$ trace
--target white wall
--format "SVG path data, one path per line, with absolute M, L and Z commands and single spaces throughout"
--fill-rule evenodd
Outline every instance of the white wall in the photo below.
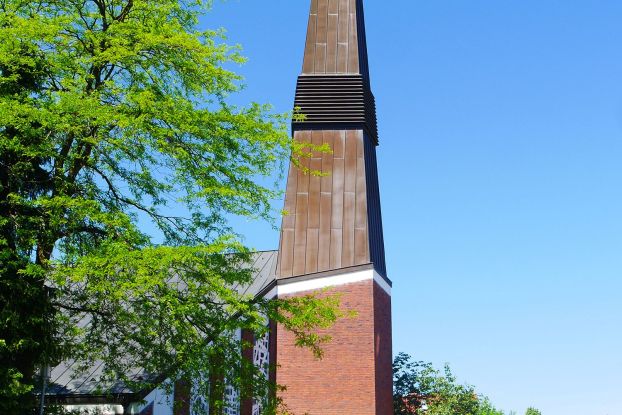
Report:
M 124 415 L 123 406 L 119 405 L 68 405 L 64 408 L 69 411 L 75 411 L 81 414 L 106 415 Z
M 165 392 L 164 388 L 158 388 L 151 392 L 144 400 L 145 404 L 133 404 L 129 411 L 130 414 L 135 415 L 140 413 L 144 409 L 152 403 L 154 404 L 153 415 L 173 415 L 173 394 Z

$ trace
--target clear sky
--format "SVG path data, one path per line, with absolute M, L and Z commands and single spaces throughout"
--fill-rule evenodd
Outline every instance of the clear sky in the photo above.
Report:
M 622 3 L 618 0 L 524 0 L 520 1 L 478 0 L 366 0 L 367 32 L 373 90 L 377 99 L 381 145 L 378 154 L 389 278 L 393 279 L 394 352 L 403 351 L 438 365 L 448 361 L 460 379 L 473 384 L 502 409 L 522 412 L 531 404 L 547 415 L 622 415 L 622 29 Z M 280 113 L 291 109 L 296 79 L 301 67 L 309 0 L 234 0 L 216 5 L 203 24 L 228 28 L 230 41 L 242 44 L 250 62 L 240 70 L 249 86 L 237 100 L 271 102 Z M 259 249 L 276 249 L 279 234 L 265 225 L 241 223 L 250 244 Z

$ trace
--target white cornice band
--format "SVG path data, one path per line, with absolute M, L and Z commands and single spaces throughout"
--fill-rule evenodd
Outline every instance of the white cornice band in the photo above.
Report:
M 390 296 L 391 294 L 391 287 L 387 281 L 383 278 L 373 269 L 367 269 L 344 274 L 314 278 L 302 281 L 295 281 L 291 282 L 283 281 L 279 281 L 278 285 L 267 293 L 266 298 L 272 298 L 276 296 L 290 295 L 296 293 L 313 291 L 331 287 L 340 286 L 364 281 L 373 280 Z

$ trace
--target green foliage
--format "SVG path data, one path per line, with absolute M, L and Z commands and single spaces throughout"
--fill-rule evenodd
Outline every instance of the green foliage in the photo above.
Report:
M 321 344 L 329 339 L 314 334 L 315 329 L 330 326 L 340 315 L 337 298 L 264 301 L 242 295 L 233 288 L 248 283 L 253 271 L 248 268 L 249 253 L 226 223 L 230 214 L 272 220 L 271 202 L 280 192 L 263 184 L 291 158 L 305 170 L 301 160 L 313 152 L 330 150 L 293 143 L 286 130 L 287 116 L 272 115 L 267 106 L 254 103 L 242 108 L 229 105 L 226 98 L 240 89 L 239 76 L 224 68 L 244 61 L 237 49 L 226 45 L 219 30 L 199 31 L 197 25 L 200 15 L 209 9 L 210 1 L 162 0 L 0 0 L 0 299 L 4 305 L 0 311 L 0 413 L 15 414 L 32 404 L 29 393 L 33 388 L 36 368 L 72 357 L 87 367 L 97 360 L 104 362 L 104 379 L 123 379 L 137 390 L 158 379 L 148 376 L 139 382 L 127 376 L 138 363 L 149 374 L 165 372 L 170 379 L 206 379 L 209 370 L 233 383 L 250 382 L 252 395 L 265 400 L 265 409 L 277 406 L 265 399 L 270 388 L 258 369 L 244 363 L 233 331 L 245 327 L 260 336 L 266 333 L 266 318 L 274 319 L 296 334 L 298 344 L 321 356 Z M 207 385 L 197 385 L 200 392 L 206 393 Z
M 534 408 L 531 407 L 527 409 L 525 415 L 542 415 L 540 411 Z
M 497 409 L 492 405 L 488 398 L 480 396 L 480 403 L 477 415 L 505 415 L 505 413 L 504 412 Z M 508 415 L 512 415 L 511 413 Z
M 486 397 L 477 394 L 472 386 L 459 384 L 447 364 L 442 372 L 434 368 L 432 364 L 413 360 L 408 354 L 401 353 L 396 356 L 393 365 L 394 401 L 394 415 L 504 415 L 504 413 L 494 408 Z

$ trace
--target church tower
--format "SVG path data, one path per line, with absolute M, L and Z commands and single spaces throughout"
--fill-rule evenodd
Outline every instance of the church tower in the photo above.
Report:
M 292 413 L 316 415 L 392 415 L 391 284 L 386 273 L 376 158 L 378 139 L 374 98 L 371 92 L 362 0 L 311 0 L 311 5 L 302 73 L 298 79 L 295 104 L 305 119 L 292 124 L 294 139 L 319 145 L 326 143 L 333 149 L 331 154 L 319 154 L 303 162 L 309 169 L 326 173 L 319 176 L 310 175 L 291 165 L 286 190 L 285 209 L 289 214 L 283 218 L 277 268 L 277 296 L 282 297 L 303 295 L 319 291 L 340 294 L 343 309 L 356 311 L 356 317 L 342 319 L 328 331 L 333 340 L 324 347 L 325 357 L 318 362 L 309 351 L 294 347 L 291 334 L 277 328 L 274 351 L 276 358 L 276 382 L 288 386 L 282 398 Z

